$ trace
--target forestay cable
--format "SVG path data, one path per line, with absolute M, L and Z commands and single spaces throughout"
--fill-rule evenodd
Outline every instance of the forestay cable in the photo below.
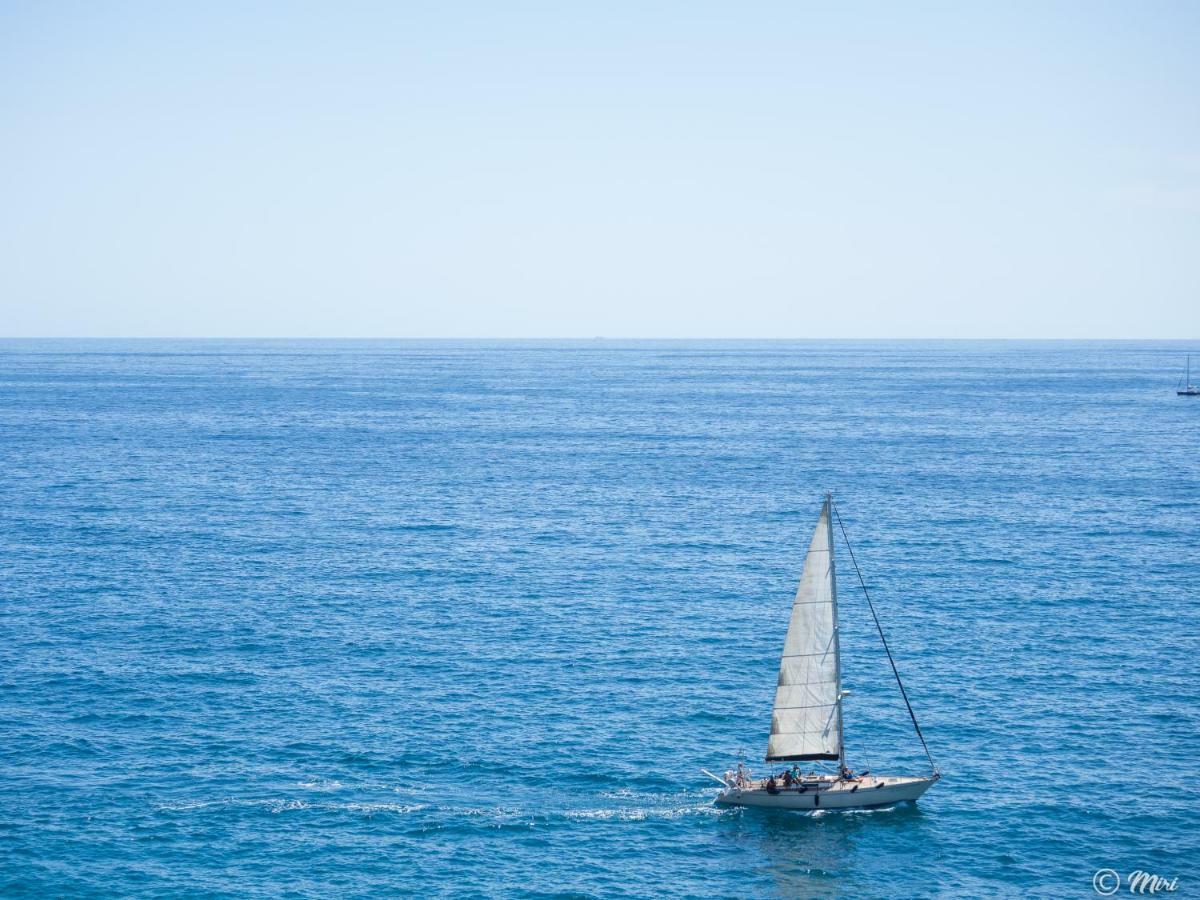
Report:
M 831 504 L 849 554 L 887 656 L 918 737 L 934 772 L 938 771 L 922 733 L 914 711 L 908 697 L 877 615 L 861 572 L 859 568 L 843 524 L 835 504 Z

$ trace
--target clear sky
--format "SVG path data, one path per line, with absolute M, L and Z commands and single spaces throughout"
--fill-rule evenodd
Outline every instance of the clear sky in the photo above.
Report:
M 795 3 L 619 2 L 39 3 L 8 0 L 0 6 L 0 336 L 727 337 L 1196 337 L 1200 302 L 1200 2 Z

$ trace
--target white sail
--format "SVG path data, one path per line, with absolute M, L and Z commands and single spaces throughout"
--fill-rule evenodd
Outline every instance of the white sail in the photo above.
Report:
M 830 501 L 826 498 L 806 557 L 798 590 L 793 605 L 782 657 L 766 760 L 771 761 L 824 759 L 839 760 L 842 752 L 840 693 L 840 669 Z

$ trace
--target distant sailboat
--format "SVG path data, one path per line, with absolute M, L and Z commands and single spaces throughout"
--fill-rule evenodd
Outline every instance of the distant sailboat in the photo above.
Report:
M 921 777 L 872 775 L 866 771 L 857 775 L 846 765 L 843 735 L 843 699 L 849 692 L 841 689 L 841 675 L 836 576 L 831 518 L 837 514 L 831 496 L 827 494 L 808 550 L 783 649 L 766 758 L 768 763 L 793 763 L 791 769 L 755 780 L 742 764 L 722 778 L 702 769 L 724 785 L 716 800 L 717 805 L 769 807 L 806 810 L 856 808 L 888 805 L 903 801 L 915 801 L 941 777 L 930 755 L 881 629 L 879 633 L 918 736 L 931 765 L 931 775 Z M 798 771 L 800 762 L 837 761 L 837 774 Z M 878 629 L 879 623 L 868 593 L 867 600 Z
M 1187 358 L 1185 378 L 1182 383 L 1182 389 L 1177 389 L 1177 395 L 1182 396 L 1200 396 L 1200 389 L 1196 386 L 1192 385 L 1190 378 L 1190 353 Z

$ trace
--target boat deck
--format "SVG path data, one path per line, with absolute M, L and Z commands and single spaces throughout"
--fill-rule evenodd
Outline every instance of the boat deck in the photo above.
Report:
M 912 783 L 927 780 L 923 778 L 903 776 L 892 777 L 869 775 L 845 779 L 832 775 L 821 775 L 813 777 L 805 776 L 802 780 L 786 787 L 777 776 L 775 780 L 777 793 L 803 793 L 811 791 L 841 791 L 854 792 L 861 790 L 877 789 L 885 786 Z M 760 790 L 768 792 L 768 778 L 757 778 L 744 781 L 741 790 Z

